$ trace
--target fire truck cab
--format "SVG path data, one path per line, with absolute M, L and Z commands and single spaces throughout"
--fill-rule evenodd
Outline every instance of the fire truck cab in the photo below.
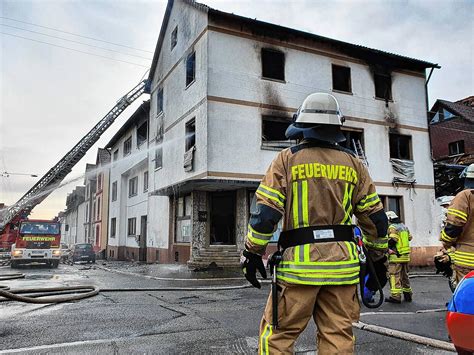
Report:
M 46 220 L 25 220 L 20 222 L 14 244 L 11 247 L 11 267 L 14 268 L 21 264 L 25 264 L 35 262 L 45 263 L 52 267 L 57 268 L 59 264 L 61 255 L 60 242 L 60 223 Z

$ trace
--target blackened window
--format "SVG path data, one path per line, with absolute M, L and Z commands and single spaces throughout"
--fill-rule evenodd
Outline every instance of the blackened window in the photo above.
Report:
M 136 218 L 129 218 L 128 221 L 128 236 L 132 236 L 136 235 Z
M 132 137 L 129 137 L 129 138 L 125 140 L 123 145 L 124 147 L 124 156 L 125 156 L 131 153 L 132 143 Z
M 342 147 L 349 149 L 353 151 L 357 154 L 358 153 L 356 148 L 360 143 L 360 148 L 364 148 L 363 139 L 363 130 L 351 129 L 343 128 L 341 133 L 345 136 L 346 140 L 346 141 L 339 143 Z
M 262 77 L 285 81 L 285 57 L 283 52 L 271 49 L 262 48 L 261 54 L 262 62 Z
M 449 155 L 454 155 L 463 154 L 465 151 L 464 144 L 464 140 L 462 140 L 458 141 L 449 143 L 448 148 L 449 146 Z
M 190 85 L 195 79 L 195 74 L 196 58 L 196 54 L 197 53 L 193 52 L 192 53 L 188 55 L 186 62 L 186 87 Z
M 332 64 L 332 74 L 333 90 L 341 91 L 346 92 L 351 92 L 351 72 L 349 67 L 346 67 Z
M 186 123 L 185 130 L 185 151 L 187 151 L 190 149 L 195 146 L 196 135 L 196 131 L 195 120 L 193 117 L 193 119 Z
M 159 88 L 157 92 L 157 114 L 161 114 L 159 113 L 163 112 L 163 88 Z
M 286 130 L 291 123 L 290 118 L 281 117 L 273 116 L 262 116 L 262 148 L 268 148 L 272 149 L 279 150 L 289 147 L 292 143 L 286 138 L 285 134 Z
M 407 160 L 412 160 L 411 153 L 411 138 L 410 136 L 395 134 L 389 134 L 390 154 L 390 158 L 402 159 Z
M 137 129 L 137 146 L 139 146 L 145 142 L 147 141 L 148 135 L 148 127 L 147 122 L 143 122 Z
M 387 74 L 380 74 L 376 73 L 374 74 L 375 96 L 376 98 L 380 98 L 386 100 L 391 100 L 392 98 L 391 83 L 391 76 Z
M 176 46 L 178 39 L 178 28 L 177 25 L 171 34 L 171 50 Z

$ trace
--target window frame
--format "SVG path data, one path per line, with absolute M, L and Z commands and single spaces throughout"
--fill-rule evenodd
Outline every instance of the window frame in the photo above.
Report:
M 413 140 L 411 135 L 402 134 L 396 133 L 390 133 L 389 131 L 389 155 L 390 159 L 397 159 L 404 160 L 413 161 Z M 409 158 L 405 158 L 392 156 L 392 140 L 391 140 L 393 136 L 403 137 L 407 137 L 409 140 L 409 144 L 408 148 Z M 399 145 L 398 143 L 398 152 L 400 152 Z
M 119 148 L 118 148 L 114 150 L 113 155 L 113 161 L 116 162 L 118 160 L 119 156 Z
M 132 148 L 132 136 L 131 136 L 124 140 L 123 145 L 123 151 L 124 149 L 123 155 L 124 157 L 130 154 L 131 154 Z M 126 149 L 129 148 L 128 150 Z
M 267 80 L 277 81 L 279 82 L 286 83 L 286 56 L 284 51 L 273 48 L 261 48 L 260 56 L 261 62 L 261 78 Z M 272 53 L 277 54 L 282 56 L 282 68 L 280 68 L 282 71 L 282 78 L 276 77 L 267 76 L 264 74 L 269 74 L 267 69 L 266 71 L 265 68 L 265 63 L 267 63 L 267 58 L 266 60 L 264 53 Z
M 390 198 L 394 198 L 398 200 L 399 211 L 393 211 L 398 214 L 400 221 L 403 223 L 405 221 L 404 214 L 404 196 L 400 195 L 390 195 L 392 194 L 384 195 L 380 195 L 381 194 L 378 195 L 383 205 L 384 209 L 384 211 L 388 212 L 389 200 Z
M 196 117 L 193 117 L 185 123 L 185 152 L 189 151 L 191 149 L 196 147 Z M 193 135 L 188 137 L 193 131 Z M 189 128 L 193 127 L 193 129 L 192 130 Z M 190 143 L 192 142 L 193 144 Z
M 137 235 L 136 232 L 136 217 L 131 217 L 133 218 L 128 218 L 127 227 L 127 236 L 129 237 L 133 237 Z
M 129 179 L 128 182 L 128 197 L 130 198 L 138 195 L 138 176 L 134 176 L 134 177 Z
M 110 223 L 111 227 L 110 232 L 110 236 L 111 238 L 115 238 L 116 236 L 116 217 L 112 217 Z
M 392 77 L 390 74 L 380 73 L 375 72 L 373 75 L 374 89 L 374 98 L 380 100 L 388 101 L 392 101 L 393 100 L 392 81 Z M 377 96 L 377 78 L 385 78 L 385 81 L 388 77 L 389 83 L 389 98 Z
M 148 141 L 148 121 L 145 121 L 143 122 L 137 126 L 136 133 L 137 145 L 138 147 Z M 144 125 L 146 129 L 146 133 L 145 137 L 139 135 L 139 131 Z M 142 137 L 144 138 L 139 138 Z
M 332 91 L 335 92 L 347 94 L 352 94 L 352 76 L 351 67 L 342 65 L 334 64 L 331 65 L 332 85 Z M 334 79 L 335 77 L 334 72 L 335 74 L 335 69 L 338 70 L 348 70 L 348 80 L 347 78 L 348 84 L 348 90 L 341 89 L 339 88 L 335 88 L 335 83 Z
M 274 140 L 270 140 L 264 141 L 264 127 L 265 121 L 271 121 L 281 123 L 288 123 L 288 127 L 291 123 L 291 117 L 283 116 L 261 115 L 261 142 L 260 146 L 261 150 L 280 151 L 291 146 L 292 143 L 290 139 L 284 141 L 288 143 L 280 146 L 271 146 L 268 142 L 278 142 Z
M 175 217 L 175 223 L 174 244 L 190 244 L 191 240 L 187 241 L 182 240 L 178 240 L 178 229 L 182 221 L 189 221 L 189 227 L 192 228 L 191 218 L 192 208 L 192 196 L 190 193 L 178 197 L 175 201 L 174 215 Z M 190 209 L 191 210 L 187 211 L 186 206 L 186 202 L 190 200 Z M 182 206 L 182 211 L 180 211 L 180 206 Z M 179 202 L 182 201 L 182 203 Z
M 115 181 L 112 183 L 111 194 L 111 201 L 113 202 L 117 200 L 118 190 L 118 185 L 117 181 Z
M 149 179 L 149 175 L 148 171 L 145 171 L 143 175 L 143 192 L 147 192 L 148 190 Z
M 194 49 L 192 52 L 187 55 L 185 63 L 185 87 L 186 89 L 192 85 L 196 80 L 196 52 Z M 192 70 L 192 80 L 190 81 L 187 79 L 191 77 L 189 74 L 190 68 Z M 192 65 L 192 67 L 189 66 L 190 60 L 192 58 L 193 58 Z
M 171 46 L 170 51 L 172 51 L 176 46 L 178 42 L 178 25 L 176 25 L 176 26 L 172 32 L 171 35 L 170 40 L 170 44 Z
M 456 141 L 448 143 L 448 152 L 449 156 L 453 156 L 466 154 L 465 153 L 465 144 L 464 140 L 460 140 Z M 453 152 L 453 147 L 458 147 L 457 152 Z M 462 147 L 462 151 L 461 149 Z
M 341 130 L 344 135 L 344 132 L 355 132 L 360 133 L 361 137 L 360 142 L 362 147 L 363 148 L 365 153 L 365 132 L 363 128 L 351 127 L 343 126 L 342 125 Z M 342 143 L 338 144 L 345 148 L 350 150 L 357 154 L 354 150 L 353 147 L 352 142 L 349 143 L 350 148 L 345 147 Z M 348 140 L 344 141 L 347 142 L 347 141 Z

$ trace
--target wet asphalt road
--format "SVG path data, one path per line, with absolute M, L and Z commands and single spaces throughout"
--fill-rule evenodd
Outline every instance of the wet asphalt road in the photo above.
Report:
M 164 292 L 156 291 L 134 292 L 109 292 L 78 302 L 53 305 L 31 305 L 14 302 L 0 302 L 0 353 L 59 354 L 69 353 L 114 354 L 147 353 L 170 354 L 249 354 L 256 353 L 259 322 L 270 287 L 266 285 L 260 290 L 248 288 L 228 291 L 194 291 Z M 362 309 L 361 321 L 445 341 L 448 340 L 444 325 L 445 312 L 415 313 L 421 310 L 432 310 L 443 308 L 451 294 L 444 277 L 413 278 L 414 303 L 398 305 L 386 304 L 374 311 Z M 25 279 L 0 282 L 13 288 L 65 286 L 80 285 L 96 285 L 102 288 L 158 288 L 180 286 L 188 287 L 215 286 L 222 283 L 214 281 L 182 281 L 176 282 L 148 279 L 137 275 L 121 274 L 104 270 L 97 267 L 77 264 L 73 266 L 61 264 L 58 269 L 28 267 L 16 270 L 27 274 Z M 356 354 L 396 353 L 401 354 L 444 354 L 449 352 L 361 330 L 356 330 Z M 315 350 L 315 327 L 311 322 L 298 341 L 296 347 L 299 352 Z M 241 285 L 245 283 L 240 280 L 225 280 L 224 285 Z M 9 267 L 0 267 L 0 274 L 12 272 Z

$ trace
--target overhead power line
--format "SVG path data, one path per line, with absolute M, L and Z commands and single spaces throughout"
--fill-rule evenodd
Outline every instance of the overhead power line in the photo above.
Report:
M 0 34 L 6 35 L 19 38 L 39 43 L 46 44 L 51 46 L 69 50 L 81 53 L 106 59 L 121 62 L 138 66 L 146 68 L 148 68 L 148 66 L 123 60 L 113 58 L 97 54 L 79 50 L 54 44 L 47 42 L 37 40 L 17 35 L 12 34 L 10 33 L 0 32 Z
M 49 37 L 66 41 L 82 45 L 89 46 L 95 48 L 121 54 L 124 55 L 131 56 L 143 59 L 150 60 L 152 59 L 150 58 L 132 54 L 130 54 L 103 47 L 93 45 L 82 42 L 77 41 L 65 38 L 47 34 L 35 31 L 22 28 L 5 24 L 0 24 L 2 26 L 3 26 L 24 31 Z
M 121 44 L 119 44 L 99 39 L 82 35 L 62 30 L 37 24 L 19 20 L 7 17 L 1 16 L 0 17 L 2 19 L 4 19 L 17 22 L 26 24 L 43 28 L 60 32 L 75 36 L 84 38 L 101 42 L 106 43 L 113 45 L 131 49 L 144 52 L 150 53 L 154 53 L 154 52 L 137 48 Z

